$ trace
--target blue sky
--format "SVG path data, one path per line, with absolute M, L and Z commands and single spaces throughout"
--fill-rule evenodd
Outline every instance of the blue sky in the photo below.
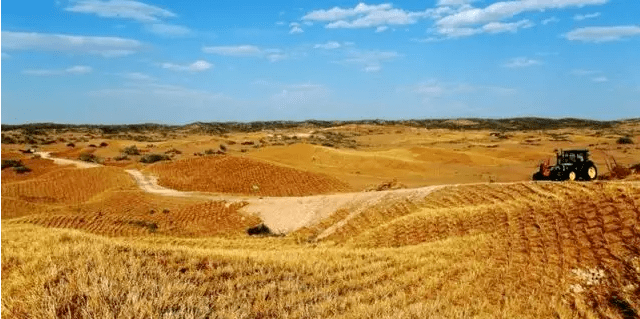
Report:
M 333 119 L 488 117 L 534 116 L 612 119 L 640 117 L 640 0 L 438 0 L 390 2 L 324 1 L 247 1 L 91 0 L 27 1 L 2 2 L 2 89 L 2 123 L 50 122 L 69 123 L 187 123 L 197 121 L 231 121 Z

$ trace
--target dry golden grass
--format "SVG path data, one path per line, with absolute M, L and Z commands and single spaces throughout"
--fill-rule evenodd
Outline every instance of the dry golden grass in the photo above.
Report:
M 334 178 L 320 174 L 308 172 L 271 164 L 243 157 L 227 156 L 211 156 L 200 158 L 196 158 L 165 163 L 159 163 L 152 166 L 148 169 L 159 176 L 159 183 L 166 187 L 187 191 L 197 191 L 221 193 L 260 195 L 267 196 L 299 196 L 330 193 L 349 190 L 348 185 Z
M 470 186 L 445 188 L 406 209 L 395 208 L 388 217 L 380 211 L 363 211 L 381 224 L 363 222 L 362 229 L 345 226 L 353 231 L 316 243 L 296 244 L 296 235 L 277 238 L 220 237 L 214 238 L 179 238 L 167 236 L 142 236 L 142 231 L 129 238 L 107 238 L 71 230 L 44 228 L 23 224 L 25 218 L 2 222 L 2 318 L 93 318 L 97 317 L 136 318 L 372 318 L 472 317 L 477 318 L 626 318 L 640 309 L 640 187 L 633 184 L 599 183 L 526 183 L 511 185 Z M 192 226 L 209 220 L 215 228 L 214 216 L 228 217 L 230 210 L 217 215 L 201 212 L 221 209 L 224 203 L 197 203 L 177 213 Z M 454 206 L 454 199 L 460 200 L 463 206 Z M 583 273 L 597 274 L 587 279 Z M 138 195 L 129 194 L 134 202 Z M 121 216 L 113 212 L 109 218 Z

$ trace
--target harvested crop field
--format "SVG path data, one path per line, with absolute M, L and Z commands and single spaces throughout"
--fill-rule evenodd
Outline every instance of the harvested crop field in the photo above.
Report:
M 75 204 L 83 202 L 100 193 L 110 189 L 129 189 L 136 186 L 128 174 L 121 170 L 114 168 L 100 167 L 80 170 L 71 168 L 56 170 L 42 175 L 34 179 L 19 182 L 9 183 L 3 183 L 2 188 L 2 196 L 4 197 L 23 200 L 35 203 L 58 204 Z
M 194 191 L 267 196 L 300 196 L 332 193 L 350 190 L 348 185 L 332 177 L 316 173 L 312 173 L 242 157 L 230 156 L 211 156 L 200 158 L 189 159 L 166 163 L 159 163 L 150 167 L 149 171 L 158 175 L 160 185 L 170 188 L 185 191 Z
M 2 170 L 2 184 L 23 181 L 33 179 L 50 172 L 61 169 L 59 165 L 54 164 L 52 160 L 22 156 L 11 155 L 5 156 L 3 155 L 2 160 L 11 159 L 20 160 L 24 166 L 28 167 L 31 171 L 24 173 L 19 173 L 11 168 L 6 168 Z

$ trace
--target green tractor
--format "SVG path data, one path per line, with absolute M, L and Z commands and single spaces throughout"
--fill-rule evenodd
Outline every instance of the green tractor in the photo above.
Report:
M 598 172 L 596 165 L 589 158 L 589 151 L 586 149 L 578 149 L 574 150 L 561 150 L 556 153 L 556 165 L 550 167 L 549 160 L 542 162 L 540 165 L 539 171 L 533 175 L 533 180 L 544 180 L 563 181 L 567 180 L 571 181 L 580 180 L 589 181 L 597 178 Z

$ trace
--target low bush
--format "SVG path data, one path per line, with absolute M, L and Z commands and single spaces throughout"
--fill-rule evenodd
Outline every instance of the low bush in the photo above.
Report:
M 96 163 L 102 163 L 102 159 L 99 157 L 91 153 L 81 153 L 78 158 L 79 160 L 87 162 Z
M 101 142 L 99 145 L 99 147 L 107 147 L 109 144 L 105 142 Z
M 160 161 L 166 160 L 170 160 L 170 157 L 164 154 L 149 154 L 142 157 L 141 156 L 140 162 L 145 163 L 154 163 Z
M 14 166 L 14 171 L 19 174 L 27 173 L 32 171 L 31 169 L 25 166 L 16 166 L 15 168 Z
M 115 162 L 116 161 L 129 160 L 129 157 L 125 154 L 121 154 L 121 155 L 114 157 Z
M 615 142 L 618 144 L 635 144 L 630 136 L 623 136 L 625 137 L 621 137 Z
M 140 155 L 140 150 L 139 152 L 138 148 L 134 145 L 126 147 L 120 151 L 123 152 L 121 153 L 128 155 Z
M 2 160 L 1 167 L 2 170 L 6 169 L 4 168 L 17 167 L 24 166 L 20 159 L 18 160 L 9 159 L 5 160 Z

